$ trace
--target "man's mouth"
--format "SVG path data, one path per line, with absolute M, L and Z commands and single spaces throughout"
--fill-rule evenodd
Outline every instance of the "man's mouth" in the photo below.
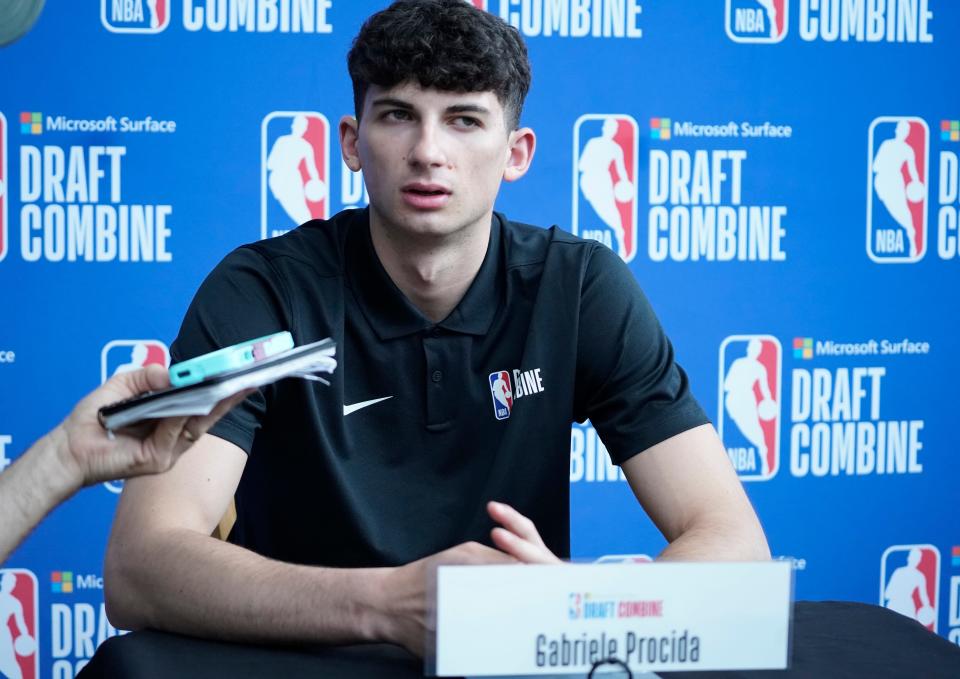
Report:
M 415 183 L 404 186 L 402 190 L 407 193 L 423 196 L 433 196 L 446 195 L 450 193 L 450 190 L 445 187 L 440 185 L 430 184 Z

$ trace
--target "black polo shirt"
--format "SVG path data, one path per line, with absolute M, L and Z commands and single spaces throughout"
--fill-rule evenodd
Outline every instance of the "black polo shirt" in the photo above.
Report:
M 559 556 L 569 556 L 569 459 L 571 422 L 591 419 L 616 464 L 668 437 L 709 421 L 689 392 L 687 380 L 652 310 L 627 266 L 605 246 L 577 238 L 557 228 L 543 229 L 493 217 L 489 248 L 476 278 L 453 313 L 435 325 L 410 304 L 385 272 L 371 244 L 367 210 L 353 210 L 306 224 L 285 235 L 243 246 L 228 255 L 203 283 L 187 313 L 171 354 L 174 362 L 283 329 L 291 330 L 297 345 L 330 336 L 336 341 L 338 365 L 329 386 L 291 378 L 260 390 L 210 430 L 250 454 L 237 493 L 238 521 L 229 539 L 267 556 L 289 562 L 335 566 L 400 565 L 471 539 L 490 544 L 487 500 L 508 502 L 535 522 L 547 545 Z

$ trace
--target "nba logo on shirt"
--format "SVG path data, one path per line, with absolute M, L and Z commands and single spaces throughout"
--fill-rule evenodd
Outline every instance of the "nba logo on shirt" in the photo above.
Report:
M 0 262 L 4 259 L 7 253 L 8 247 L 8 209 L 7 188 L 8 184 L 7 161 L 7 124 L 6 119 L 2 113 L 0 113 Z
M 735 42 L 750 43 L 776 43 L 782 41 L 787 34 L 788 22 L 789 0 L 726 0 L 725 27 L 728 37 Z
M 321 113 L 304 111 L 279 111 L 267 114 L 262 123 L 261 202 L 261 238 L 276 236 L 313 219 L 326 219 L 329 215 L 329 123 Z
M 925 120 L 913 117 L 879 117 L 872 122 L 869 129 L 868 182 L 866 246 L 868 256 L 878 263 L 904 262 L 916 262 L 924 256 L 927 246 L 927 230 L 929 131 Z
M 574 132 L 573 203 L 572 227 L 573 233 L 583 238 L 601 241 L 616 252 L 626 262 L 633 260 L 637 250 L 637 185 L 638 125 L 631 116 L 618 114 L 586 114 L 576 120 Z
M 928 544 L 894 545 L 885 550 L 882 556 L 880 591 L 880 605 L 914 619 L 931 631 L 937 632 L 938 604 L 938 588 L 940 573 L 940 552 L 935 546 Z
M 781 403 L 781 345 L 775 337 L 768 335 L 738 335 L 728 337 L 721 343 L 719 361 L 719 404 L 718 431 L 731 461 L 741 480 L 768 480 L 778 472 L 780 459 L 779 438 Z
M 513 398 L 513 394 L 510 375 L 508 371 L 498 371 L 490 374 L 488 379 L 493 401 L 494 413 L 497 419 L 501 420 L 509 418 L 512 410 Z
M 101 0 L 101 22 L 108 31 L 120 33 L 158 33 L 166 29 L 170 20 L 170 11 L 169 0 Z
M 167 346 L 158 340 L 112 340 L 103 347 L 101 355 L 101 384 L 114 375 L 140 369 L 148 365 L 155 364 L 168 368 L 169 362 L 169 355 Z
M 38 642 L 38 582 L 34 573 L 25 569 L 10 568 L 12 569 L 0 569 L 0 623 L 3 627 L 0 637 L 0 677 L 22 677 L 22 679 L 36 679 L 39 675 Z

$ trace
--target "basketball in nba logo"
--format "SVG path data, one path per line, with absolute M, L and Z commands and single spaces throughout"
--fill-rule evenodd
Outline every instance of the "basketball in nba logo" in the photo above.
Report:
M 782 41 L 787 34 L 789 14 L 789 0 L 726 0 L 725 29 L 729 38 L 735 42 L 750 43 L 777 43 Z
M 158 33 L 166 29 L 170 21 L 170 0 L 101 0 L 101 21 L 104 27 L 111 32 L 124 33 Z
M 879 117 L 872 122 L 869 129 L 868 182 L 866 246 L 868 256 L 874 261 L 882 263 L 915 262 L 923 257 L 927 248 L 929 130 L 925 120 L 913 117 Z
M 914 619 L 931 631 L 936 633 L 938 618 L 938 589 L 940 574 L 940 552 L 935 546 L 928 544 L 893 545 L 884 551 L 881 562 L 880 605 Z
M 140 369 L 148 365 L 155 364 L 165 367 L 169 367 L 169 354 L 167 346 L 159 340 L 132 340 L 122 339 L 108 342 L 103 348 L 101 354 L 101 384 L 114 375 Z
M 779 469 L 780 451 L 781 387 L 781 346 L 777 338 L 769 335 L 737 335 L 728 337 L 721 343 L 719 359 L 719 404 L 718 431 L 731 461 L 741 480 L 767 480 L 773 477 Z
M 8 247 L 8 206 L 7 189 L 8 183 L 7 160 L 7 124 L 5 116 L 0 111 L 0 262 L 4 259 L 7 253 Z
M 38 582 L 34 573 L 25 569 L 0 569 L 0 635 L 0 677 L 22 677 L 22 679 L 35 679 L 39 677 L 38 628 Z
M 495 417 L 500 420 L 509 418 L 512 410 L 513 398 L 513 394 L 510 375 L 508 371 L 498 371 L 490 374 L 488 378 L 490 388 L 493 402 Z
M 574 130 L 573 195 L 572 233 L 584 238 L 603 242 L 627 262 L 634 260 L 637 249 L 637 190 L 638 124 L 631 116 L 620 114 L 585 114 L 576 121 Z
M 329 123 L 321 113 L 305 111 L 279 111 L 268 114 L 262 122 L 261 205 L 261 238 L 276 236 L 313 219 L 326 219 L 330 214 L 329 187 Z

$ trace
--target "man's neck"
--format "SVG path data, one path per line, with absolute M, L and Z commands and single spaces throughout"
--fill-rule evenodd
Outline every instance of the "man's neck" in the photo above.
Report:
M 476 223 L 448 236 L 431 238 L 414 239 L 385 223 L 372 207 L 370 213 L 370 232 L 375 251 L 388 275 L 412 304 L 434 323 L 440 322 L 450 314 L 466 293 L 482 265 L 489 243 L 492 213 Z

